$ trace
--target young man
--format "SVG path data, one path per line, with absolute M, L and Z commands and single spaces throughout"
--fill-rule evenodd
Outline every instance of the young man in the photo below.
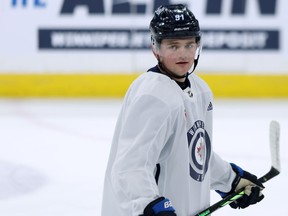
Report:
M 102 216 L 192 216 L 210 205 L 210 190 L 216 190 L 223 197 L 235 191 L 245 187 L 245 197 L 230 206 L 234 208 L 243 208 L 261 201 L 264 196 L 260 193 L 264 187 L 257 179 L 257 177 L 243 170 L 235 164 L 231 164 L 221 159 L 212 149 L 212 124 L 213 96 L 206 83 L 193 73 L 198 61 L 201 37 L 199 25 L 192 12 L 183 5 L 169 5 L 158 7 L 150 24 L 152 43 L 152 50 L 158 62 L 157 66 L 153 67 L 136 79 L 130 87 L 125 97 L 120 115 L 116 127 L 107 168 L 103 193 Z M 187 72 L 193 68 L 192 72 Z

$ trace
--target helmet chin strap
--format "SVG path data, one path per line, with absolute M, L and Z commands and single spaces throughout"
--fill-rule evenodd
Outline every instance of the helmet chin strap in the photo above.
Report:
M 198 58 L 194 59 L 193 70 L 192 71 L 187 73 L 187 77 L 188 76 L 193 73 L 195 69 L 198 64 L 199 58 L 200 58 L 200 54 L 202 49 L 202 46 L 201 43 L 197 50 L 197 55 L 196 53 L 197 57 Z
M 187 73 L 187 77 L 188 76 L 193 73 L 198 63 L 198 62 L 200 55 L 199 56 L 198 54 L 197 59 L 194 60 L 193 69 L 192 71 Z

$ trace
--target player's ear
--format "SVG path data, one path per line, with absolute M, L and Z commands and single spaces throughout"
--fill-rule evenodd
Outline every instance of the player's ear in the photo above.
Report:
M 151 45 L 151 49 L 153 53 L 156 58 L 157 59 L 158 59 L 159 53 L 159 48 L 155 41 L 152 41 Z
M 152 44 L 151 49 L 153 53 L 156 58 L 158 57 L 158 52 L 156 47 L 155 49 L 155 45 L 154 47 Z
M 159 46 L 156 41 L 155 38 L 151 37 L 151 49 L 155 57 L 157 58 L 158 54 L 159 47 L 157 46 Z

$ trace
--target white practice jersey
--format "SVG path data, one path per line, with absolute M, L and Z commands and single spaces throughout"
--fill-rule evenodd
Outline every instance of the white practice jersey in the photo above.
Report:
M 176 82 L 167 76 L 158 72 L 156 67 L 143 74 L 134 81 L 126 94 L 116 126 L 106 173 L 104 186 L 102 208 L 102 216 L 137 216 L 143 213 L 144 208 L 152 201 L 158 197 L 163 196 L 169 199 L 176 211 L 177 216 L 191 216 L 206 208 L 210 205 L 210 189 L 230 192 L 232 182 L 235 177 L 230 165 L 213 152 L 212 143 L 212 126 L 213 96 L 207 84 L 194 73 L 188 77 L 192 87 L 182 90 Z

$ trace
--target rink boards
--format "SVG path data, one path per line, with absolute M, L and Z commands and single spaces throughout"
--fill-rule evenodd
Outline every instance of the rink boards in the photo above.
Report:
M 8 74 L 2 73 L 0 76 L 0 97 L 98 97 L 103 98 L 108 97 L 112 98 L 119 97 L 123 97 L 129 86 L 141 73 L 128 74 L 126 73 L 105 73 L 101 74 L 85 73 L 63 74 L 56 73 L 50 74 L 16 74 L 18 73 Z M 228 98 L 283 98 L 288 97 L 288 75 L 284 74 L 275 75 L 267 74 L 232 74 L 224 73 L 206 74 L 199 72 L 197 74 L 205 80 L 210 86 L 215 96 L 215 97 Z

